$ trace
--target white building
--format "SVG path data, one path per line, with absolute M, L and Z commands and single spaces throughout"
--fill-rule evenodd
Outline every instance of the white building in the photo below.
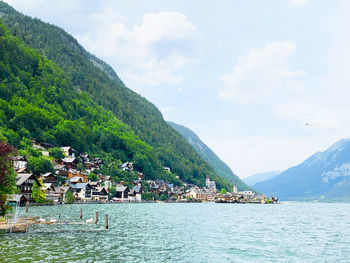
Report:
M 142 200 L 142 188 L 141 184 L 137 184 L 137 186 L 136 184 L 128 194 L 129 203 L 130 202 L 141 202 Z
M 239 194 L 249 196 L 253 196 L 256 194 L 254 192 L 250 191 L 243 191 L 239 192 Z
M 75 184 L 72 184 L 70 185 L 72 189 L 74 197 L 78 199 L 84 201 L 93 199 L 92 198 L 92 189 L 90 184 L 88 183 L 79 183 Z
M 13 159 L 14 169 L 18 169 L 25 168 L 27 167 L 27 163 L 28 163 L 26 158 L 23 156 L 17 156 L 13 157 Z
M 232 193 L 235 194 L 239 193 L 238 192 L 237 186 L 235 181 L 234 183 L 233 188 L 233 189 Z
M 75 157 L 75 152 L 76 152 L 72 147 L 66 146 L 68 147 L 61 147 L 62 153 L 63 151 L 64 156 L 69 157 Z
M 215 181 L 211 181 L 208 175 L 206 178 L 206 186 L 210 191 L 215 192 L 217 191 L 216 185 Z

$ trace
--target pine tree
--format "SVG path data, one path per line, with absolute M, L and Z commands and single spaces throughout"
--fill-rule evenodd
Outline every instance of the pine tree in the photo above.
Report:
M 69 204 L 72 204 L 74 202 L 74 198 L 73 194 L 71 190 L 68 190 L 66 194 L 65 195 L 65 202 Z

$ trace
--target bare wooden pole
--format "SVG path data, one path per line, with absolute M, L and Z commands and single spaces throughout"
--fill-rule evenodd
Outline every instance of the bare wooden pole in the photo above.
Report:
M 97 224 L 98 220 L 98 212 L 95 212 L 95 214 L 94 223 Z
M 83 215 L 82 208 L 80 210 L 80 219 L 82 219 Z
M 105 214 L 105 229 L 108 229 L 108 214 Z
M 29 207 L 29 201 L 26 201 L 25 206 L 25 212 L 28 213 Z
M 61 217 L 61 213 L 59 213 L 58 216 L 59 220 Z

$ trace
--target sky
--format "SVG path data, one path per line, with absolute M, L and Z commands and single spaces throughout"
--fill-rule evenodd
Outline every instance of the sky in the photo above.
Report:
M 5 0 L 20 12 L 61 27 L 73 36 L 89 51 L 110 64 L 128 87 L 145 97 L 160 109 L 165 119 L 191 128 L 241 179 L 256 173 L 285 169 L 298 164 L 316 152 L 324 150 L 340 139 L 350 137 L 350 36 L 348 32 L 350 23 L 350 1 L 344 0 L 202 0 L 149 0 L 143 1 L 89 0 Z

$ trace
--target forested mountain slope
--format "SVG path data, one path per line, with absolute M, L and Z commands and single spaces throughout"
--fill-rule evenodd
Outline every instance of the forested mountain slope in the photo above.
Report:
M 20 149 L 29 150 L 31 145 L 30 139 L 34 138 L 38 141 L 50 143 L 57 146 L 68 145 L 73 147 L 79 152 L 88 152 L 94 156 L 102 156 L 105 162 L 105 172 L 113 176 L 118 176 L 117 162 L 132 160 L 136 169 L 145 173 L 147 178 L 163 178 L 175 183 L 179 183 L 174 175 L 166 173 L 157 158 L 155 150 L 136 136 L 132 129 L 117 119 L 112 113 L 107 111 L 91 100 L 86 92 L 77 92 L 70 80 L 60 68 L 52 62 L 27 46 L 20 40 L 10 35 L 8 31 L 0 20 L 0 132 L 8 139 L 9 143 Z
M 204 186 L 206 176 L 209 175 L 211 179 L 216 181 L 219 187 L 229 187 L 228 182 L 217 175 L 214 171 L 177 132 L 166 123 L 158 109 L 151 103 L 125 86 L 111 67 L 87 52 L 75 39 L 60 28 L 23 15 L 4 3 L 0 1 L 0 12 L 1 18 L 12 34 L 21 39 L 32 48 L 36 49 L 59 66 L 69 78 L 76 92 L 81 92 L 103 108 L 110 111 L 120 120 L 130 126 L 139 138 L 154 148 L 155 155 L 162 165 L 170 167 L 173 172 L 181 177 L 184 181 Z
M 209 163 L 217 174 L 233 184 L 235 180 L 235 182 L 239 191 L 250 190 L 255 190 L 246 184 L 236 175 L 232 171 L 210 148 L 200 140 L 200 139 L 193 131 L 188 128 L 178 124 L 168 121 L 168 124 L 172 126 L 176 130 L 184 137 L 189 144 L 193 146 L 193 147 L 200 156 Z

